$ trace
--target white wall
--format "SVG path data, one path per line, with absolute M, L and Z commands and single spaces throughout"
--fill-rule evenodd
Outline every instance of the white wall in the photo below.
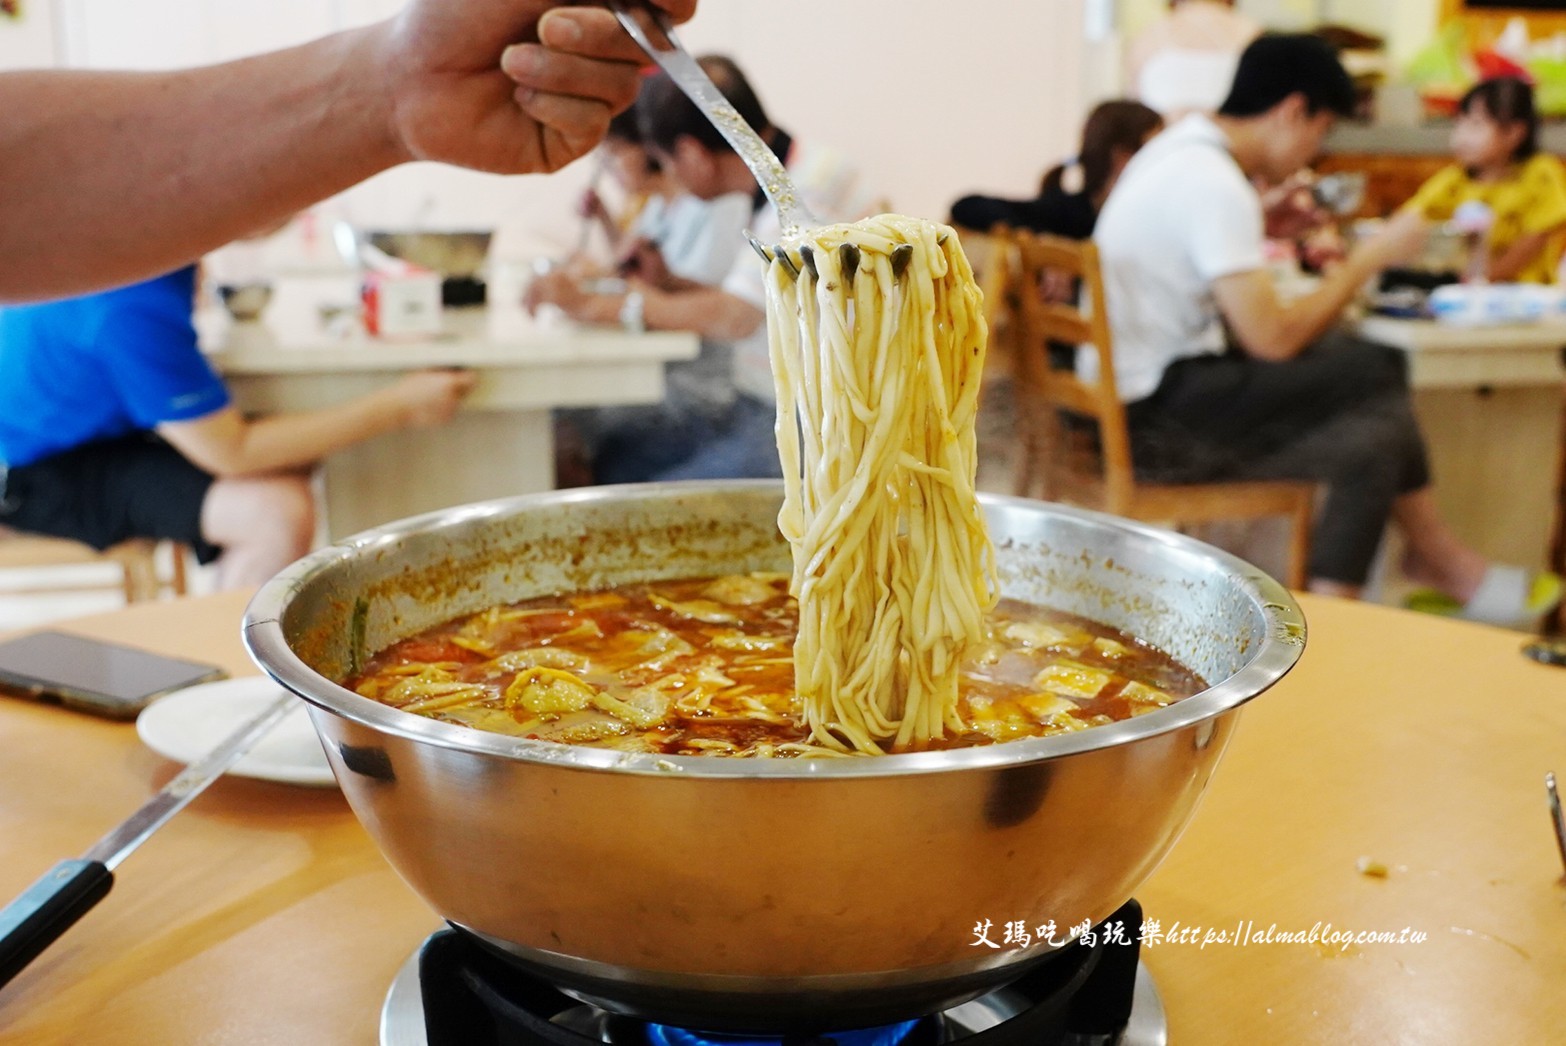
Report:
M 694 50 L 728 51 L 745 66 L 774 119 L 800 136 L 823 140 L 850 154 L 901 210 L 939 216 L 955 196 L 978 185 L 1022 194 L 1036 188 L 1039 174 L 1073 147 L 1082 115 L 1082 0 L 966 0 L 960 5 L 936 0 L 794 0 L 772 4 L 744 0 L 708 0 L 685 35 Z
M 1395 68 L 1400 68 L 1434 37 L 1439 21 L 1442 0 L 1237 0 L 1237 7 L 1269 28 L 1283 31 L 1306 30 L 1324 22 L 1346 25 L 1386 38 L 1389 55 Z M 1119 0 L 1121 24 L 1128 34 L 1148 23 L 1166 8 L 1166 0 Z
M 1275 28 L 1308 29 L 1323 22 L 1348 26 L 1383 37 L 1394 69 L 1399 69 L 1434 38 L 1438 26 L 1441 6 L 1440 0 L 1241 0 L 1240 7 Z
M 900 210 L 940 218 L 953 198 L 975 188 L 1023 194 L 1034 188 L 1040 172 L 1072 149 L 1083 107 L 1082 0 L 969 0 L 959 5 L 937 0 L 703 0 L 697 18 L 681 32 L 692 50 L 729 52 L 747 69 L 774 118 L 797 135 L 828 143 L 849 155 Z M 285 45 L 392 13 L 398 0 L 185 0 L 56 0 L 66 11 L 63 54 L 68 64 L 102 68 L 153 68 L 198 64 Z M 418 219 L 430 225 L 499 227 L 496 256 L 519 257 L 569 244 L 575 237 L 574 203 L 592 167 L 581 162 L 556 177 L 500 178 L 418 164 L 388 172 L 320 208 L 324 218 L 345 216 L 364 224 L 399 224 Z

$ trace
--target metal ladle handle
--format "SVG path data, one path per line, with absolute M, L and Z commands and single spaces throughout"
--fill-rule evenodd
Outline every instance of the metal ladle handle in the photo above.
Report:
M 633 5 L 624 0 L 609 0 L 609 4 L 623 28 L 705 115 L 745 163 L 778 213 L 783 234 L 788 238 L 807 227 L 820 224 L 806 207 L 783 165 L 772 149 L 726 99 L 700 65 L 680 43 L 666 14 L 650 6 L 636 5 L 646 12 L 663 37 L 664 47 L 657 47 L 632 12 Z

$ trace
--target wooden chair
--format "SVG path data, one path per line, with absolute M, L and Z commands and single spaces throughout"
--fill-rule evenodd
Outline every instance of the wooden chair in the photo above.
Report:
M 176 596 L 185 595 L 187 588 L 186 561 L 189 550 L 171 541 L 172 565 L 166 575 L 158 570 L 157 553 L 160 542 L 148 539 L 131 539 L 100 552 L 87 545 L 72 540 L 31 534 L 0 528 L 0 571 L 66 567 L 108 562 L 116 565 L 121 573 L 116 584 L 129 604 L 157 599 L 165 593 Z M 78 583 L 25 583 L 16 586 L 6 585 L 0 592 L 4 596 L 90 591 L 100 591 L 106 586 Z
M 1126 415 L 1115 385 L 1112 348 L 1097 252 L 1092 243 L 1013 231 L 1015 296 L 1019 326 L 1014 365 L 1025 444 L 1016 483 L 1017 494 L 1067 502 L 1146 522 L 1181 525 L 1282 516 L 1291 519 L 1286 582 L 1292 589 L 1305 586 L 1316 485 L 1301 481 L 1245 481 L 1181 484 L 1142 482 L 1135 477 Z M 1097 381 L 1081 381 L 1073 367 L 1052 362 L 1050 344 L 1093 346 L 1099 357 Z M 1043 293 L 1046 286 L 1079 286 L 1078 305 L 1064 304 Z
M 1013 341 L 1018 329 L 1014 288 L 1015 243 L 1007 226 L 999 224 L 987 231 L 953 225 L 973 270 L 984 299 L 984 312 L 989 334 L 986 371 L 1004 372 L 1010 369 L 1017 355 Z

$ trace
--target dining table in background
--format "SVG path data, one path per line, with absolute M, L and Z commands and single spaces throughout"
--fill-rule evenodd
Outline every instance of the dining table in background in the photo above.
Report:
M 1363 339 L 1402 350 L 1407 354 L 1414 405 L 1430 450 L 1436 502 L 1459 536 L 1490 558 L 1534 569 L 1566 567 L 1551 550 L 1552 534 L 1561 518 L 1560 489 L 1566 398 L 1566 319 L 1487 326 L 1462 326 L 1430 320 L 1371 315 L 1357 320 L 1352 329 Z
M 344 275 L 279 279 L 274 299 L 258 321 L 234 322 L 214 308 L 197 315 L 204 348 L 227 383 L 239 408 L 251 414 L 304 410 L 330 405 L 379 388 L 410 370 L 435 367 L 467 368 L 477 373 L 478 384 L 450 423 L 436 428 L 398 431 L 376 437 L 327 457 L 322 468 L 327 535 L 334 539 L 419 513 L 480 500 L 548 490 L 555 487 L 553 409 L 658 402 L 664 395 L 664 363 L 696 356 L 700 342 L 694 334 L 581 327 L 531 318 L 519 305 L 516 282 L 498 281 L 490 287 L 490 305 L 445 309 L 439 334 L 399 339 L 371 338 L 356 324 L 357 280 Z
M 1311 632 L 1295 671 L 1247 707 L 1190 827 L 1136 896 L 1164 939 L 1142 951 L 1163 1001 L 1174 1046 L 1254 1046 L 1259 1043 L 1447 1044 L 1560 1042 L 1566 1012 L 1566 883 L 1547 808 L 1543 776 L 1566 769 L 1566 670 L 1524 659 L 1516 633 L 1365 604 L 1301 595 Z M 0 989 L 0 1045 L 201 1043 L 216 1046 L 363 1046 L 376 1041 L 381 1004 L 399 968 L 439 920 L 394 874 L 337 792 L 229 777 L 219 781 L 121 865 L 113 891 L 5 989 Z M 59 859 L 80 853 L 179 769 L 141 745 L 132 726 L 20 700 L 0 699 L 0 897 L 15 896 Z M 68 630 L 253 672 L 238 638 L 244 592 L 143 605 L 63 625 Z M 1420 944 L 1182 943 L 1184 932 L 1234 931 L 1243 925 L 1255 932 L 1363 931 L 1425 934 Z M 952 904 L 963 904 L 961 883 L 952 883 Z

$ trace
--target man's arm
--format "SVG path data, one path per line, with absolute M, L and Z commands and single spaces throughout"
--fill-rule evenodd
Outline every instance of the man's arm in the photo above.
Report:
M 1290 359 L 1332 326 L 1361 285 L 1377 271 L 1351 257 L 1328 274 L 1314 291 L 1285 304 L 1278 301 L 1272 276 L 1262 269 L 1221 277 L 1213 283 L 1214 297 L 1235 339 L 1247 354 L 1258 359 L 1277 361 Z
M 1258 359 L 1277 361 L 1291 359 L 1333 325 L 1362 285 L 1384 268 L 1415 255 L 1427 236 L 1427 225 L 1417 211 L 1405 211 L 1389 222 L 1380 234 L 1356 248 L 1343 262 L 1331 270 L 1313 292 L 1285 304 L 1278 300 L 1271 277 L 1264 270 L 1252 270 L 1220 277 L 1213 282 L 1213 293 L 1219 309 L 1242 350 Z
M 766 320 L 764 310 L 718 287 L 693 284 L 682 289 L 670 290 L 637 285 L 632 292 L 642 294 L 642 316 L 644 327 L 653 330 L 688 331 L 716 341 L 735 341 L 750 335 Z M 549 273 L 534 280 L 524 295 L 524 303 L 531 311 L 545 303 L 557 305 L 567 316 L 580 323 L 601 326 L 618 325 L 629 294 L 593 294 L 582 291 L 578 280 L 565 273 Z
M 689 330 L 716 341 L 737 341 L 754 333 L 766 320 L 765 312 L 751 303 L 717 287 L 706 286 L 672 292 L 653 290 L 645 292 L 644 321 L 650 330 Z
M 333 407 L 248 420 L 232 405 L 190 421 L 166 422 L 157 426 L 157 432 L 189 461 L 217 477 L 232 477 L 272 472 L 308 465 L 352 444 L 401 428 L 434 426 L 449 421 L 473 385 L 473 376 L 467 372 L 423 371 L 410 374 L 388 387 Z
M 0 75 L 0 301 L 68 295 L 163 272 L 405 160 L 433 160 L 501 173 L 551 172 L 590 150 L 601 139 L 610 116 L 633 101 L 644 57 L 606 9 L 557 5 L 556 0 L 417 0 L 395 19 L 280 51 L 212 67 L 162 73 L 20 72 Z M 691 15 L 696 0 L 655 0 L 679 19 Z

